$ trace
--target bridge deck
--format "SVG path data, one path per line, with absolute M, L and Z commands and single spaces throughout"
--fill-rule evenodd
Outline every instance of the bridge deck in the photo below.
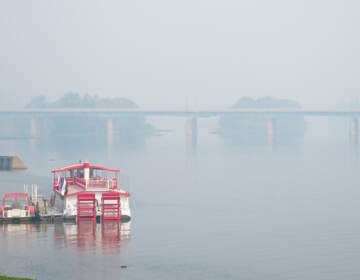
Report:
M 355 109 L 351 110 L 320 108 L 311 109 L 301 108 L 302 109 L 292 108 L 234 108 L 216 109 L 218 108 L 208 109 L 175 109 L 133 108 L 122 109 L 112 108 L 47 108 L 45 109 L 0 109 L 0 115 L 79 115 L 77 114 L 86 115 L 119 115 L 123 114 L 130 115 L 128 114 L 144 115 L 148 116 L 155 115 L 192 116 L 207 117 L 228 114 L 243 114 L 247 115 L 252 114 L 275 115 L 292 115 L 317 116 L 360 116 L 360 109 Z

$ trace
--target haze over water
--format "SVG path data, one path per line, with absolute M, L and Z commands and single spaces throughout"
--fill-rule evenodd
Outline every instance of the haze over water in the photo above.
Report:
M 358 279 L 360 272 L 358 265 L 360 258 L 360 234 L 358 203 L 360 197 L 358 168 L 359 164 L 358 149 L 348 142 L 348 119 L 340 119 L 334 124 L 333 118 L 307 118 L 307 127 L 302 144 L 284 145 L 237 146 L 226 144 L 219 135 L 213 133 L 217 126 L 218 118 L 198 119 L 198 144 L 196 149 L 186 146 L 185 118 L 152 117 L 147 120 L 158 129 L 170 129 L 162 135 L 146 138 L 143 145 L 130 148 L 117 146 L 115 141 L 112 147 L 103 146 L 83 147 L 74 141 L 72 146 L 61 144 L 39 145 L 28 139 L 1 139 L 1 153 L 18 154 L 29 167 L 25 172 L 1 172 L 1 194 L 12 191 L 22 191 L 23 183 L 35 183 L 39 185 L 39 192 L 47 196 L 51 192 L 52 169 L 85 159 L 101 165 L 118 168 L 130 178 L 131 206 L 133 216 L 130 232 L 122 230 L 120 235 L 116 224 L 109 225 L 106 230 L 100 223 L 94 227 L 90 224 L 0 225 L 0 273 L 44 279 L 100 279 L 105 278 L 140 279 Z M 80 137 L 84 144 L 87 138 Z

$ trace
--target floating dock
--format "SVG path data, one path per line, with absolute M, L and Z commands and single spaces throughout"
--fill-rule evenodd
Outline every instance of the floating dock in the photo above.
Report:
M 0 156 L 0 170 L 23 170 L 28 168 L 18 156 Z

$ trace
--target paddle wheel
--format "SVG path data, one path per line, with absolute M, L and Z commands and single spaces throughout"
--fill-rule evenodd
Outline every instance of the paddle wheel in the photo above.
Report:
M 77 195 L 77 219 L 78 221 L 89 220 L 96 220 L 96 203 L 95 194 L 93 193 L 82 193 Z
M 116 192 L 106 192 L 108 193 L 103 193 L 101 198 L 102 208 L 102 220 L 119 220 L 121 219 L 120 198 L 120 193 Z

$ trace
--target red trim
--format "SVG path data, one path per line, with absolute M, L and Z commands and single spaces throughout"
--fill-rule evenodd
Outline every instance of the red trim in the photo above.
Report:
M 114 190 L 112 191 L 120 193 L 121 197 L 122 196 L 130 197 L 132 195 L 128 192 L 119 190 Z
M 79 191 L 64 195 L 61 194 L 58 190 L 54 190 L 56 193 L 62 197 L 64 197 L 64 198 L 73 196 L 77 195 L 81 193 L 90 193 L 84 190 L 79 190 Z
M 62 197 L 69 197 L 77 195 L 81 193 L 94 193 L 99 191 L 93 190 L 94 191 L 79 190 L 78 192 L 74 192 L 69 194 L 67 194 L 63 196 L 58 190 L 54 190 L 56 193 Z M 111 192 L 115 192 L 120 194 L 122 196 L 129 197 L 132 195 L 128 192 L 122 191 L 113 190 L 115 191 L 108 191 L 108 193 Z M 100 190 L 100 193 L 104 193 L 106 192 L 101 192 Z
M 58 169 L 52 170 L 52 173 L 64 172 L 65 171 L 75 169 L 83 168 L 83 165 L 81 164 L 74 164 L 76 165 L 72 165 Z
M 114 172 L 120 172 L 120 170 L 118 169 L 112 169 L 100 166 L 94 165 L 90 165 L 90 168 L 102 170 Z
M 28 197 L 30 196 L 26 193 L 7 193 L 5 194 L 4 194 L 3 198 L 18 197 Z
M 130 197 L 131 196 L 129 192 L 120 192 L 120 195 L 123 196 Z
M 30 207 L 29 205 L 29 212 L 30 216 L 35 216 L 35 207 L 31 205 Z
M 92 165 L 89 163 L 79 163 L 81 164 L 76 164 L 72 165 L 57 169 L 52 170 L 52 173 L 56 173 L 63 172 L 70 170 L 86 168 L 90 168 L 107 171 L 114 172 L 120 172 L 120 170 L 118 169 L 112 169 L 96 165 Z

